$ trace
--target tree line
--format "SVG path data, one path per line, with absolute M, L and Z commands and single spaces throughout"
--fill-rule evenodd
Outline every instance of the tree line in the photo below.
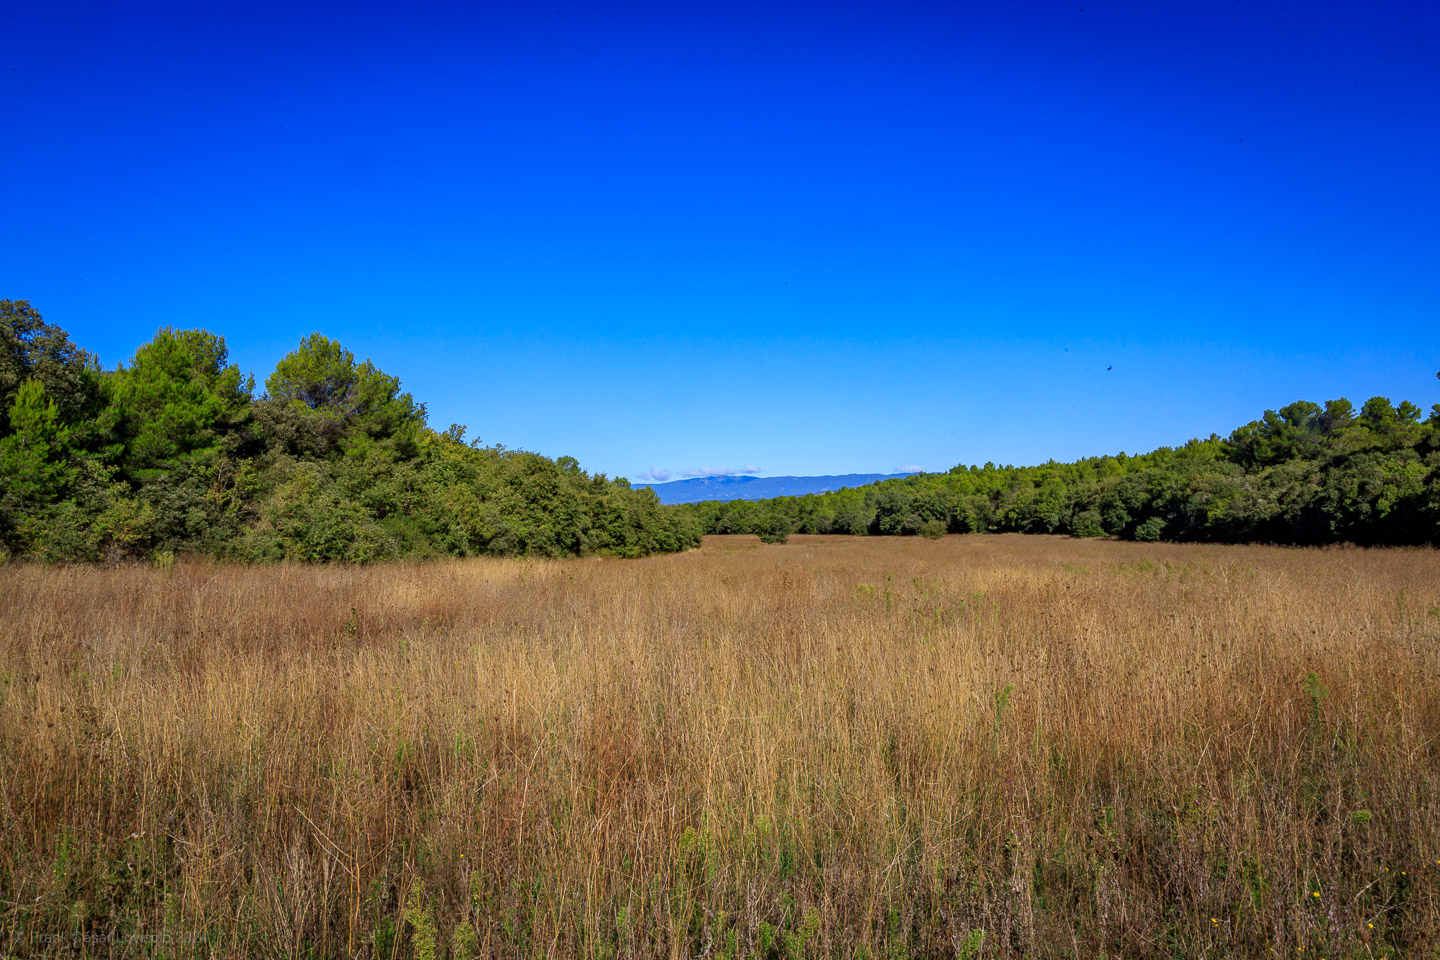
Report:
M 251 562 L 284 560 L 362 562 L 403 557 L 602 554 L 630 557 L 684 549 L 700 542 L 696 518 L 662 508 L 653 492 L 582 470 L 576 460 L 465 442 L 466 428 L 430 429 L 425 405 L 401 390 L 400 381 L 320 333 L 309 335 L 264 380 L 263 392 L 230 361 L 224 338 L 205 330 L 163 328 L 126 363 L 108 371 L 26 301 L 0 300 L 0 555 L 61 562 L 174 557 L 183 552 Z
M 925 474 L 822 494 L 757 501 L 710 502 L 677 508 L 693 516 L 707 533 L 750 533 L 781 543 L 791 532 L 939 536 L 946 533 L 1023 532 L 1123 539 L 1304 544 L 1440 544 L 1440 403 L 1424 421 L 1417 405 L 1374 396 L 1358 410 L 1344 398 L 1319 404 L 1303 400 L 1272 411 L 1230 433 L 1133 456 L 1122 454 L 1034 466 L 957 466 L 945 473 Z

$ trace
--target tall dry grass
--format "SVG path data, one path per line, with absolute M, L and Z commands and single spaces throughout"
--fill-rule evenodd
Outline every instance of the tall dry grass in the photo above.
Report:
M 1287 550 L 975 536 L 941 540 L 794 537 L 785 548 L 717 537 L 694 553 L 635 561 L 482 561 L 367 567 L 0 568 L 0 955 L 671 957 L 1435 956 L 1440 934 L 1440 556 L 1435 551 Z

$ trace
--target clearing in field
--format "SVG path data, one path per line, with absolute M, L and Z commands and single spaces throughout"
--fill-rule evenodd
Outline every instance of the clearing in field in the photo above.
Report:
M 0 956 L 164 952 L 168 955 L 371 957 L 1068 957 L 1117 956 L 1434 957 L 1440 935 L 1440 556 L 1434 551 L 1145 545 L 1014 536 L 962 536 L 940 540 L 797 537 L 777 548 L 746 538 L 710 538 L 699 551 L 642 560 L 474 561 L 366 567 L 0 567 Z

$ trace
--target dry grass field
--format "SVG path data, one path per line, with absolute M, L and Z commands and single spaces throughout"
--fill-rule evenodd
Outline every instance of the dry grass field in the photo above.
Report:
M 966 536 L 940 540 L 795 537 L 779 548 L 748 538 L 713 538 L 693 553 L 631 561 L 476 561 L 366 567 L 0 567 L 0 956 L 547 957 L 1407 957 L 1440 955 L 1440 552 L 1129 544 L 1036 537 Z

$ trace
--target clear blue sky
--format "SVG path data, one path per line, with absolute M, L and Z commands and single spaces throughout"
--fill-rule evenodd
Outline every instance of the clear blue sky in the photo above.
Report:
M 768 474 L 875 472 L 1142 450 L 1230 428 L 1293 399 L 1440 398 L 1440 3 L 1063 2 L 746 4 L 69 4 L 7 4 L 0 67 L 1 297 L 27 299 L 113 366 L 165 325 L 214 329 L 259 381 L 306 333 L 319 329 L 401 378 L 441 428 L 456 420 L 485 441 L 578 458 L 587 469 L 640 479 L 643 471 L 754 467 Z

